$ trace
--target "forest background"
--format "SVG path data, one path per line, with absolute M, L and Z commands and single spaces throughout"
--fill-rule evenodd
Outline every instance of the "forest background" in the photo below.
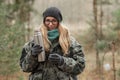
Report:
M 61 11 L 63 16 L 63 20 L 62 24 L 66 25 L 70 31 L 71 35 L 75 37 L 81 44 L 83 46 L 85 55 L 86 63 L 86 67 L 82 74 L 78 75 L 79 80 L 120 80 L 120 0 L 0 0 L 0 80 L 27 80 L 28 78 L 29 73 L 23 73 L 19 65 L 19 61 L 23 45 L 33 37 L 34 30 L 39 27 L 39 26 L 42 22 L 42 14 L 45 9 L 51 6 L 53 6 L 58 7 Z

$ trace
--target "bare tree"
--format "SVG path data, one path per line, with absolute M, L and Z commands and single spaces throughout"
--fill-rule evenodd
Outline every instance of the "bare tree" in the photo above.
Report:
M 94 21 L 95 35 L 95 41 L 96 39 L 95 43 L 97 44 L 97 42 L 99 39 L 99 30 L 98 17 L 98 13 L 97 0 L 93 0 L 93 9 L 94 17 Z M 98 67 L 96 67 L 98 70 L 99 75 L 101 73 L 100 66 L 100 62 L 99 51 L 97 47 L 96 49 L 96 66 Z
M 115 41 L 112 41 L 111 45 L 112 49 L 112 50 L 113 62 L 112 60 L 113 64 L 113 75 L 114 79 L 112 80 L 116 80 L 116 73 L 115 60 L 115 49 L 116 51 L 115 47 L 116 49 L 115 45 Z
M 99 23 L 100 27 L 99 25 L 100 29 L 99 27 L 100 31 L 100 39 L 102 39 L 103 35 L 102 27 L 103 23 L 102 20 L 103 22 L 103 7 L 102 0 L 99 1 L 101 1 L 100 6 L 100 16 Z

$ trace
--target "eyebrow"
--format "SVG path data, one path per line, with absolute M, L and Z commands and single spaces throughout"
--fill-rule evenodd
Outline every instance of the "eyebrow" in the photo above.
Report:
M 55 19 L 45 19 L 48 20 L 57 20 Z

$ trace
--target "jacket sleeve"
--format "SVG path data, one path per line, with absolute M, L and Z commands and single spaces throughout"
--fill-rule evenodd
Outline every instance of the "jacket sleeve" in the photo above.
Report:
M 29 42 L 25 44 L 22 50 L 22 54 L 20 60 L 20 66 L 24 72 L 31 72 L 36 68 L 38 64 L 37 57 L 31 55 L 31 52 L 32 42 Z
M 79 74 L 84 70 L 85 66 L 85 61 L 84 56 L 81 45 L 74 39 L 71 40 L 71 45 L 69 51 L 70 56 L 68 57 L 63 57 L 64 59 L 64 64 L 61 66 L 58 67 L 60 68 L 64 71 L 73 75 L 78 75 Z

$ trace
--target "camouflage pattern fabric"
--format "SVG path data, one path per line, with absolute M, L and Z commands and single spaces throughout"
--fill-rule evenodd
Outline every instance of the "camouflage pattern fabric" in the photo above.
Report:
M 34 44 L 33 41 L 31 41 L 25 44 L 23 48 L 22 53 L 20 60 L 20 64 L 21 68 L 24 72 L 31 72 L 30 77 L 29 75 L 29 80 L 77 80 L 76 76 L 82 72 L 84 70 L 85 66 L 85 61 L 84 56 L 81 45 L 73 38 L 71 38 L 71 44 L 69 49 L 68 54 L 63 56 L 62 48 L 61 50 L 61 48 L 58 42 L 58 40 L 53 41 L 53 44 L 51 46 L 50 52 L 46 52 L 46 60 L 43 62 L 38 62 L 37 57 L 32 56 L 31 53 L 31 48 Z M 54 64 L 53 64 L 47 60 L 48 55 L 54 52 L 57 53 L 60 55 L 62 55 L 64 59 L 64 64 L 60 66 L 58 66 Z

